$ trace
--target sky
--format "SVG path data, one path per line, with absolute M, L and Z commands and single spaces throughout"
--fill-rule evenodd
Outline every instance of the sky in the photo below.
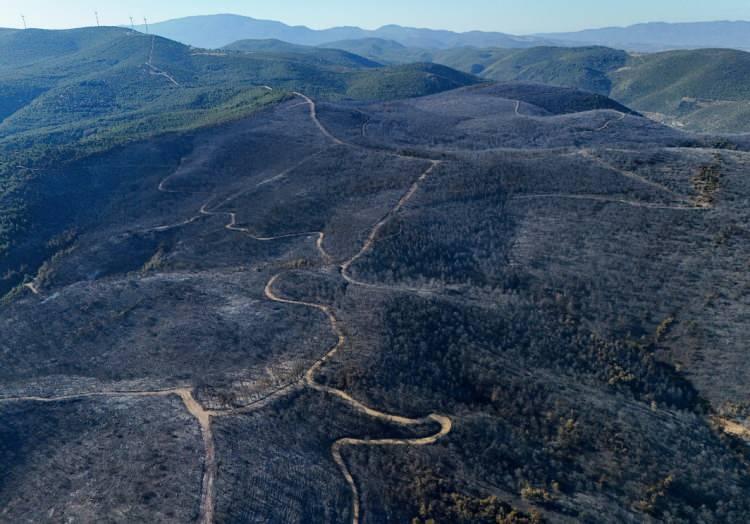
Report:
M 116 0 L 0 0 L 0 27 L 21 27 L 21 14 L 25 15 L 30 27 L 63 28 L 95 25 L 94 11 L 98 11 L 102 25 L 125 25 L 132 15 L 138 24 L 145 16 L 152 22 L 185 16 L 220 13 L 233 13 L 257 18 L 277 20 L 294 25 L 305 25 L 318 29 L 343 25 L 352 25 L 370 29 L 393 23 L 401 25 L 460 31 L 474 30 L 497 31 L 518 34 L 575 30 L 652 21 L 669 21 L 676 22 L 722 20 L 750 20 L 750 0 L 459 0 Z

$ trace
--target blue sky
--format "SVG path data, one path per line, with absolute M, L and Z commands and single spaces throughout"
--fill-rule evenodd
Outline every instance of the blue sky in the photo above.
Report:
M 116 25 L 127 23 L 129 15 L 140 21 L 145 16 L 154 21 L 191 15 L 227 12 L 320 28 L 342 25 L 355 25 L 367 28 L 374 28 L 389 23 L 464 31 L 474 29 L 522 34 L 537 32 L 565 31 L 613 25 L 624 25 L 648 21 L 688 21 L 738 19 L 750 20 L 750 0 L 452 0 L 124 0 L 0 0 L 0 27 L 16 27 L 20 25 L 20 13 L 25 14 L 31 26 L 50 28 L 75 27 L 94 24 L 94 11 L 98 10 L 103 24 Z

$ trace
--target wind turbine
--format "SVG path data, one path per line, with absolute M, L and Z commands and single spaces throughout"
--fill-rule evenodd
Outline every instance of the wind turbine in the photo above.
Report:
M 96 19 L 97 27 L 100 27 L 100 23 L 98 11 L 94 11 L 95 17 Z
M 24 30 L 28 29 L 27 28 L 27 25 L 25 16 L 22 13 L 21 16 L 23 24 Z
M 143 18 L 146 31 L 146 34 L 149 34 L 149 30 L 147 18 L 145 17 Z
M 132 16 L 130 16 L 129 19 L 130 19 L 131 27 L 132 30 L 135 31 L 134 22 L 134 20 Z

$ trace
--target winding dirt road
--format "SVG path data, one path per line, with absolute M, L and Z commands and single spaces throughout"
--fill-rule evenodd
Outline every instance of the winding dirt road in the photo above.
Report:
M 445 415 L 433 414 L 420 418 L 410 418 L 384 412 L 368 406 L 342 390 L 319 383 L 315 379 L 322 366 L 338 353 L 348 341 L 332 309 L 327 305 L 284 298 L 274 291 L 274 285 L 285 273 L 280 273 L 271 277 L 264 289 L 265 297 L 274 302 L 317 309 L 325 314 L 337 339 L 336 344 L 310 367 L 300 379 L 280 386 L 262 398 L 240 408 L 225 410 L 206 410 L 196 401 L 190 388 L 186 387 L 148 391 L 117 391 L 74 394 L 46 398 L 35 396 L 0 398 L 0 402 L 30 401 L 47 403 L 82 398 L 116 396 L 143 397 L 160 397 L 178 395 L 186 409 L 197 421 L 201 430 L 204 446 L 204 463 L 201 489 L 200 524 L 211 524 L 214 519 L 214 494 L 217 469 L 215 447 L 212 429 L 212 419 L 250 412 L 287 393 L 299 386 L 306 386 L 317 391 L 337 397 L 355 410 L 369 417 L 396 425 L 412 427 L 437 423 L 441 428 L 429 436 L 404 439 L 372 439 L 342 438 L 333 443 L 331 450 L 332 456 L 350 488 L 352 495 L 352 523 L 359 524 L 361 513 L 359 493 L 356 483 L 341 453 L 344 446 L 422 446 L 432 444 L 451 432 L 453 422 Z M 149 231 L 163 231 L 189 224 L 204 216 L 224 215 L 229 218 L 226 229 L 245 234 L 258 241 L 271 241 L 295 237 L 317 236 L 316 246 L 326 267 L 334 265 L 333 259 L 324 249 L 324 233 L 319 231 L 263 237 L 254 235 L 249 229 L 237 226 L 236 213 L 211 210 L 210 200 L 199 209 L 199 214 L 176 224 L 159 226 Z M 338 267 L 342 276 L 354 285 L 372 286 L 348 276 L 349 267 L 372 247 L 380 231 L 396 213 L 401 210 L 440 163 L 438 160 L 429 160 L 429 166 L 408 189 L 391 210 L 374 225 L 361 249 Z M 310 118 L 323 135 L 336 145 L 350 145 L 331 134 L 318 118 L 316 103 L 304 94 L 295 92 L 309 107 Z M 306 162 L 309 157 L 285 171 L 259 183 L 256 187 L 279 180 Z M 167 187 L 170 175 L 159 183 L 158 191 L 168 193 L 181 193 Z M 218 208 L 245 193 L 247 189 L 229 197 L 216 206 Z M 402 158 L 423 159 L 402 154 L 392 153 Z M 35 293 L 39 292 L 32 283 L 25 286 Z M 150 55 L 148 65 L 152 68 Z
M 308 103 L 311 118 L 322 134 L 333 142 L 337 145 L 345 145 L 345 142 L 339 139 L 330 133 L 326 127 L 321 123 L 317 115 L 317 107 L 315 103 L 312 99 L 305 95 L 299 92 L 294 91 L 293 94 L 300 97 Z
M 353 524 L 359 524 L 361 512 L 358 489 L 355 481 L 341 453 L 341 449 L 346 446 L 397 446 L 401 445 L 422 446 L 432 444 L 449 433 L 453 427 L 450 418 L 438 415 L 431 415 L 422 420 L 426 422 L 431 421 L 439 423 L 441 427 L 440 431 L 434 435 L 422 438 L 408 439 L 388 439 L 370 440 L 350 438 L 343 438 L 336 441 L 332 447 L 332 453 L 334 460 L 341 470 L 352 492 L 353 498 L 352 516 Z
M 348 392 L 316 382 L 316 376 L 325 363 L 332 359 L 346 344 L 347 338 L 331 307 L 327 305 L 284 298 L 274 290 L 274 286 L 284 273 L 278 273 L 272 277 L 265 286 L 264 293 L 269 300 L 279 303 L 316 309 L 325 314 L 337 339 L 333 347 L 310 367 L 304 375 L 304 383 L 314 390 L 337 397 L 357 411 L 372 418 L 397 425 L 406 426 L 415 426 L 436 423 L 440 424 L 440 430 L 432 435 L 420 438 L 406 439 L 380 439 L 376 440 L 347 438 L 338 439 L 332 446 L 331 451 L 334 460 L 340 469 L 352 493 L 352 524 L 359 524 L 361 511 L 357 485 L 341 453 L 341 448 L 345 446 L 377 446 L 400 445 L 422 446 L 432 444 L 450 432 L 452 428 L 452 422 L 447 416 L 432 414 L 426 417 L 415 419 L 384 412 L 371 407 L 354 398 Z M 378 222 L 374 225 L 360 250 L 340 265 L 340 272 L 348 281 L 355 284 L 360 283 L 348 276 L 348 268 L 372 247 L 380 231 L 396 213 L 401 210 L 440 163 L 436 160 L 430 160 L 430 165 L 409 188 L 392 209 Z M 315 101 L 300 93 L 294 93 L 307 101 L 310 107 L 310 116 L 324 135 L 338 145 L 346 144 L 332 135 L 318 119 Z M 332 259 L 323 246 L 324 232 L 317 232 L 318 237 L 316 245 L 325 263 L 331 265 Z M 243 229 L 234 227 L 235 221 L 234 213 L 226 213 L 232 218 L 226 227 L 239 231 Z
M 354 398 L 346 392 L 317 382 L 315 378 L 322 366 L 338 353 L 345 344 L 347 339 L 332 309 L 326 305 L 287 299 L 274 292 L 274 285 L 284 273 L 280 273 L 273 276 L 265 286 L 264 293 L 267 299 L 280 303 L 317 309 L 325 314 L 337 339 L 336 344 L 310 367 L 300 379 L 281 385 L 265 397 L 242 408 L 210 411 L 203 410 L 197 403 L 185 403 L 200 423 L 203 431 L 206 453 L 202 503 L 202 522 L 208 524 L 213 519 L 213 489 L 216 472 L 215 452 L 211 430 L 211 418 L 231 416 L 253 411 L 302 385 L 338 398 L 360 413 L 378 420 L 401 426 L 416 426 L 436 423 L 440 425 L 439 431 L 427 437 L 408 439 L 388 439 L 370 440 L 350 438 L 339 439 L 332 446 L 331 453 L 352 492 L 352 524 L 359 524 L 361 511 L 358 488 L 341 454 L 341 448 L 345 446 L 429 445 L 451 432 L 452 424 L 448 417 L 436 414 L 417 419 L 386 413 L 368 406 Z M 323 231 L 315 231 L 272 236 L 258 236 L 248 228 L 238 226 L 235 211 L 215 211 L 253 188 L 229 196 L 215 206 L 211 206 L 212 198 L 200 208 L 199 214 L 176 224 L 156 227 L 152 230 L 161 231 L 189 224 L 204 216 L 226 216 L 229 220 L 224 226 L 227 230 L 242 233 L 257 241 L 272 241 L 297 237 L 317 236 L 316 246 L 325 265 L 333 265 L 334 261 L 323 246 L 325 235 Z M 374 225 L 360 250 L 339 266 L 340 274 L 351 284 L 370 287 L 377 286 L 358 281 L 348 274 L 348 269 L 372 247 L 379 233 L 392 217 L 402 209 L 441 162 L 437 160 L 429 160 L 429 166 L 412 184 L 388 213 Z M 293 92 L 308 105 L 310 118 L 323 135 L 337 146 L 353 146 L 332 135 L 317 117 L 317 105 L 310 97 L 298 92 Z M 323 151 L 321 150 L 282 172 L 258 183 L 255 188 L 280 180 Z M 164 192 L 180 192 L 166 187 L 171 174 L 159 183 L 158 190 Z M 394 153 L 397 157 L 424 160 L 417 157 Z
M 315 390 L 337 397 L 359 412 L 372 418 L 400 426 L 415 426 L 436 423 L 440 424 L 440 430 L 434 434 L 426 437 L 407 439 L 368 439 L 342 438 L 333 443 L 331 450 L 332 456 L 342 473 L 352 493 L 352 524 L 359 524 L 361 511 L 358 487 L 341 453 L 342 446 L 378 446 L 401 445 L 422 446 L 432 444 L 450 432 L 452 428 L 452 421 L 447 417 L 435 413 L 419 419 L 405 417 L 384 412 L 368 406 L 344 391 L 316 382 L 316 376 L 325 363 L 332 359 L 346 344 L 347 338 L 331 308 L 327 305 L 284 298 L 274 291 L 274 285 L 284 273 L 273 275 L 265 287 L 264 294 L 270 300 L 280 303 L 317 309 L 326 315 L 337 340 L 334 346 L 322 357 L 313 364 L 304 375 L 305 384 Z M 380 230 L 388 221 L 414 194 L 423 180 L 432 172 L 439 162 L 433 161 L 429 169 L 423 173 L 396 205 L 386 216 L 374 226 L 366 242 L 358 252 L 340 266 L 341 274 L 350 282 L 357 285 L 362 284 L 347 275 L 348 268 L 372 246 Z M 321 232 L 317 245 L 322 254 L 330 261 L 330 258 L 322 247 L 323 235 Z
M 176 395 L 181 399 L 186 409 L 200 426 L 204 445 L 204 462 L 201 489 L 200 520 L 201 524 L 211 524 L 214 519 L 214 495 L 217 465 L 212 423 L 213 417 L 226 417 L 250 412 L 299 387 L 306 387 L 338 398 L 357 412 L 377 420 L 404 427 L 439 426 L 439 430 L 428 436 L 416 438 L 363 439 L 347 437 L 336 440 L 331 447 L 332 457 L 352 492 L 352 524 L 359 524 L 362 512 L 357 484 L 342 454 L 342 450 L 348 446 L 424 446 L 433 444 L 451 432 L 453 423 L 449 417 L 435 413 L 421 418 L 411 418 L 385 412 L 369 406 L 342 390 L 317 382 L 316 378 L 322 367 L 339 353 L 347 343 L 347 336 L 332 308 L 324 304 L 288 299 L 274 289 L 285 273 L 281 272 L 271 276 L 264 289 L 264 295 L 268 300 L 286 305 L 316 309 L 326 315 L 337 342 L 296 380 L 279 386 L 260 399 L 240 408 L 223 410 L 206 410 L 195 398 L 189 386 L 153 391 L 119 391 L 73 394 L 47 398 L 36 396 L 0 398 L 0 402 L 32 401 L 48 403 L 80 398 L 116 396 L 145 397 L 161 397 Z M 361 248 L 352 256 L 337 266 L 343 279 L 354 285 L 393 290 L 417 291 L 421 290 L 386 287 L 359 281 L 350 275 L 351 266 L 371 250 L 381 231 L 410 200 L 442 161 L 394 153 L 398 157 L 426 161 L 430 164 L 411 185 L 391 210 L 373 226 Z M 163 231 L 192 223 L 203 217 L 223 215 L 230 220 L 223 226 L 228 230 L 244 234 L 258 241 L 272 241 L 296 237 L 316 236 L 316 246 L 326 267 L 333 267 L 336 263 L 324 248 L 325 234 L 321 231 L 316 231 L 263 237 L 255 235 L 247 228 L 237 226 L 236 212 L 216 210 L 253 188 L 230 196 L 215 206 L 210 206 L 213 198 L 201 206 L 197 215 L 176 224 L 155 227 L 153 231 Z M 701 211 L 706 208 L 645 203 L 595 195 L 550 194 L 516 195 L 515 200 L 541 198 L 566 198 L 618 203 L 642 208 Z M 315 101 L 302 93 L 294 92 L 309 108 L 310 118 L 322 135 L 337 146 L 363 147 L 344 142 L 332 134 L 319 120 Z M 635 174 L 606 165 L 624 175 L 676 196 L 670 189 Z M 307 157 L 292 167 L 257 184 L 255 188 L 282 179 L 311 158 Z M 179 87 L 176 79 L 152 65 L 155 37 L 152 42 L 147 65 L 153 73 L 163 76 Z M 158 190 L 167 193 L 183 193 L 167 187 L 170 175 L 159 183 Z M 626 115 L 620 112 L 617 118 L 609 120 L 595 131 L 603 131 L 615 122 L 623 120 Z M 595 161 L 606 164 L 589 152 L 583 150 L 582 154 Z M 515 115 L 520 116 L 521 101 L 516 100 L 514 109 Z M 40 293 L 32 282 L 25 286 L 36 294 Z M 271 86 L 260 86 L 271 91 Z

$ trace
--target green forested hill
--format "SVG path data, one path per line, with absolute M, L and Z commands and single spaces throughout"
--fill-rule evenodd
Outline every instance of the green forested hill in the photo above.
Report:
M 704 132 L 750 132 L 750 85 L 747 80 L 750 75 L 750 54 L 742 51 L 710 49 L 632 55 L 606 48 L 590 48 L 540 48 L 508 51 L 507 56 L 484 69 L 482 76 L 498 80 L 525 80 L 579 88 L 607 95 L 630 107 L 677 126 Z
M 297 60 L 332 67 L 338 66 L 343 68 L 360 69 L 379 67 L 383 64 L 344 50 L 320 48 L 292 44 L 274 39 L 265 40 L 242 40 L 225 47 L 226 50 L 250 53 L 257 57 L 262 56 L 270 56 L 287 60 Z
M 679 125 L 701 131 L 750 131 L 750 85 L 747 81 L 750 76 L 750 53 L 735 50 L 705 49 L 706 50 L 676 51 L 630 57 L 627 66 L 610 74 L 613 84 L 610 95 L 644 111 L 661 113 Z
M 701 132 L 750 132 L 750 84 L 746 81 L 750 76 L 750 53 L 732 50 L 709 49 L 630 55 L 624 52 L 601 47 L 588 48 L 535 48 L 527 50 L 508 50 L 505 56 L 484 69 L 480 75 L 494 80 L 525 80 L 578 88 L 607 95 L 632 108 L 675 126 Z M 451 66 L 466 70 L 471 67 L 467 63 L 462 67 L 452 61 Z
M 469 84 L 477 81 L 467 75 L 451 72 L 453 82 L 436 84 L 434 67 L 427 66 L 368 72 L 380 64 L 351 54 L 332 50 L 266 52 L 256 53 L 206 52 L 167 40 L 117 28 L 102 28 L 65 31 L 18 31 L 0 36 L 0 117 L 0 140 L 13 135 L 13 140 L 21 140 L 29 134 L 43 133 L 45 141 L 65 141 L 69 134 L 85 133 L 88 141 L 114 127 L 116 136 L 123 136 L 122 126 L 148 132 L 140 122 L 151 114 L 161 115 L 157 125 L 166 129 L 180 128 L 179 120 L 195 125 L 209 109 L 212 120 L 232 115 L 247 95 L 247 88 L 269 85 L 279 89 L 302 90 L 312 95 L 328 97 L 389 98 L 432 93 L 442 88 Z M 404 86 L 414 81 L 413 88 Z
M 630 107 L 672 125 L 700 132 L 750 132 L 750 120 L 750 53 L 727 49 L 705 49 L 672 51 L 650 54 L 630 54 L 624 51 L 597 46 L 572 48 L 564 47 L 536 47 L 527 49 L 471 48 L 457 48 L 442 50 L 429 50 L 405 47 L 400 44 L 368 40 L 338 42 L 330 45 L 386 63 L 400 63 L 412 61 L 417 57 L 497 81 L 527 81 L 581 89 L 609 96 Z
M 323 44 L 322 48 L 344 50 L 379 62 L 385 64 L 399 64 L 413 62 L 433 61 L 433 51 L 419 48 L 408 47 L 395 41 L 379 38 L 363 38 L 361 39 L 344 40 Z
M 628 60 L 627 52 L 601 47 L 586 47 L 569 49 L 552 47 L 539 47 L 517 52 L 509 51 L 501 58 L 487 67 L 481 74 L 486 77 L 499 80 L 516 79 L 577 88 L 608 95 L 612 87 L 612 82 L 608 75 L 609 72 L 624 66 Z

